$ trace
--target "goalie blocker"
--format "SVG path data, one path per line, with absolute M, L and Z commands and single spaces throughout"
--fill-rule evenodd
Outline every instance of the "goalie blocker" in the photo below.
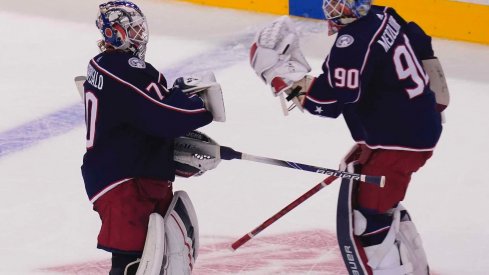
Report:
M 156 275 L 160 274 L 169 275 L 175 274 L 190 275 L 198 255 L 199 243 L 199 230 L 197 218 L 194 208 L 186 192 L 182 191 L 176 191 L 169 208 L 164 218 L 160 215 L 156 213 L 151 214 L 148 229 L 144 250 L 136 275 Z
M 172 89 L 179 89 L 186 94 L 190 96 L 195 95 L 199 96 L 203 101 L 206 109 L 212 113 L 214 121 L 222 122 L 226 121 L 224 104 L 221 87 L 219 83 L 217 83 L 214 73 L 207 71 L 177 78 L 174 83 Z

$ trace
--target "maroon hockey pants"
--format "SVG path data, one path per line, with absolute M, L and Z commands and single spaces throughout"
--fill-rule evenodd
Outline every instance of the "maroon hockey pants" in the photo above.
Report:
M 432 155 L 432 151 L 424 151 L 420 152 L 395 150 L 375 149 L 373 150 L 363 145 L 361 146 L 362 152 L 359 161 L 362 165 L 361 173 L 366 175 L 379 176 L 384 175 L 386 178 L 386 184 L 384 188 L 380 188 L 374 185 L 362 182 L 359 185 L 357 201 L 359 207 L 383 213 L 395 206 L 404 199 L 412 174 L 422 167 Z
M 168 207 L 171 202 L 173 195 L 171 182 L 164 180 L 138 179 L 133 179 L 119 185 L 102 196 L 94 202 L 94 210 L 98 212 L 102 222 L 102 225 L 98 237 L 98 248 L 113 252 L 133 254 L 139 254 L 143 252 L 150 214 L 156 212 L 164 216 Z

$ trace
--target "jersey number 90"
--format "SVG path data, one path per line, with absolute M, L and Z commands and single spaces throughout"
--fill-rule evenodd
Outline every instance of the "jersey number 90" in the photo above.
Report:
M 395 48 L 393 58 L 394 63 L 399 80 L 404 80 L 409 78 L 417 85 L 412 88 L 406 88 L 406 91 L 410 99 L 411 99 L 423 93 L 425 86 L 429 83 L 429 78 L 420 64 L 414 53 L 412 48 L 407 37 L 404 35 L 405 43 Z

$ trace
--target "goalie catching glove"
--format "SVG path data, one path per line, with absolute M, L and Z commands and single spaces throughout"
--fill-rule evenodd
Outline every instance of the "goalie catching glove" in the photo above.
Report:
M 214 146 L 205 146 L 208 145 L 218 145 L 215 141 L 203 133 L 198 131 L 192 131 L 183 136 L 175 139 L 174 155 L 174 159 L 176 166 L 176 176 L 186 177 L 199 176 L 209 170 L 216 168 L 221 161 L 217 153 L 212 152 L 212 150 L 208 150 L 208 147 L 214 148 Z
M 216 82 L 216 79 L 213 72 L 203 72 L 187 76 L 177 78 L 173 84 L 173 88 L 178 89 L 189 96 L 196 95 L 200 97 L 203 101 L 206 109 L 212 113 L 214 121 L 225 122 L 225 112 L 222 91 L 220 84 Z
M 275 96 L 280 96 L 283 109 L 285 115 L 294 105 L 287 107 L 285 100 L 291 101 L 302 110 L 302 106 L 297 97 L 305 94 L 310 86 L 314 78 L 306 74 L 312 70 L 300 49 L 298 35 L 289 17 L 283 16 L 273 22 L 258 32 L 251 47 L 250 54 L 250 61 L 251 65 L 259 77 L 267 84 L 271 85 L 272 91 Z

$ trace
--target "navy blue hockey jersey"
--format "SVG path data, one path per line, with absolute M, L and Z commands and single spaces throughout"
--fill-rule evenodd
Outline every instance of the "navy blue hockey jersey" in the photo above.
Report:
M 335 118 L 342 114 L 350 130 L 353 139 L 358 143 L 365 144 L 371 148 L 380 148 L 400 150 L 427 151 L 434 149 L 442 130 L 440 113 L 436 110 L 435 97 L 429 86 L 429 78 L 422 66 L 421 60 L 433 58 L 433 51 L 431 47 L 431 39 L 414 23 L 407 23 L 391 8 L 373 6 L 367 15 L 341 29 L 338 33 L 335 43 L 323 65 L 323 72 L 313 83 L 306 96 L 304 107 L 311 113 L 316 115 Z
M 93 58 L 88 64 L 87 80 L 84 84 L 87 150 L 83 160 L 82 171 L 87 193 L 92 202 L 109 190 L 128 179 L 141 177 L 174 181 L 175 167 L 173 159 L 173 146 L 174 138 L 212 122 L 212 114 L 205 109 L 202 100 L 196 96 L 190 98 L 177 89 L 167 89 L 165 77 L 151 65 L 130 54 L 119 51 L 106 51 Z

